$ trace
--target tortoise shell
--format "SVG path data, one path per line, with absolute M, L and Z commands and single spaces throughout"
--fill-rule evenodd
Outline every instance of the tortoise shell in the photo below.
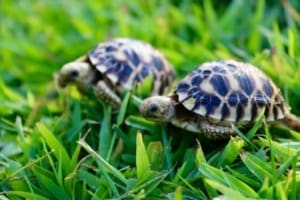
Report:
M 230 60 L 225 61 L 217 61 L 205 63 L 189 74 L 180 82 L 175 90 L 175 93 L 178 97 L 178 101 L 188 110 L 200 115 L 211 119 L 215 121 L 222 121 L 232 123 L 245 123 L 256 120 L 262 109 L 265 109 L 264 113 L 267 121 L 270 122 L 282 119 L 288 111 L 280 91 L 270 79 L 260 70 L 250 64 Z
M 102 43 L 98 44 L 95 48 L 90 51 L 87 56 L 92 65 L 105 76 L 110 80 L 112 84 L 120 87 L 121 89 L 130 90 L 136 85 L 142 82 L 146 77 L 151 76 L 153 77 L 152 86 L 152 94 L 162 94 L 166 92 L 175 78 L 175 73 L 173 68 L 163 55 L 155 49 L 149 44 L 138 40 L 126 38 L 118 38 Z

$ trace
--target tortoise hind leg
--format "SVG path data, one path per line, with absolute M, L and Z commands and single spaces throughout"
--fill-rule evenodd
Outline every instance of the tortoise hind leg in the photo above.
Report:
M 284 119 L 280 120 L 281 123 L 289 128 L 294 130 L 298 132 L 300 132 L 300 119 L 298 117 L 291 113 L 288 113 L 286 114 Z
M 119 109 L 121 104 L 121 100 L 119 96 L 105 83 L 105 81 L 101 80 L 103 81 L 99 81 L 94 87 L 94 93 L 97 98 L 102 101 L 112 106 L 114 110 L 115 109 Z

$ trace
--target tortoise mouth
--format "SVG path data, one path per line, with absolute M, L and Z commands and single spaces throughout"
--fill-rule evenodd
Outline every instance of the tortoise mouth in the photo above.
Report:
M 57 76 L 57 80 L 58 84 L 61 88 L 65 88 L 69 83 L 74 83 L 78 80 L 77 79 L 79 73 L 76 71 L 71 71 L 71 72 L 66 75 L 67 74 L 63 74 L 59 73 Z
M 64 88 L 67 86 L 69 82 L 73 82 L 72 81 L 67 79 L 68 78 L 62 77 L 59 73 L 57 80 L 59 87 Z

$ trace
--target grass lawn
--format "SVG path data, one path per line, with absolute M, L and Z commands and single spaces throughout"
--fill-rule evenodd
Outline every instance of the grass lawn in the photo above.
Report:
M 24 0 L 20 1 L 0 1 L 0 140 L 0 199 L 183 199 L 300 199 L 300 133 L 279 126 L 273 127 L 263 126 L 265 122 L 262 116 L 249 131 L 225 141 L 210 141 L 196 134 L 190 133 L 167 124 L 154 123 L 141 118 L 137 110 L 136 103 L 139 97 L 124 93 L 121 111 L 117 114 L 112 113 L 110 107 L 104 106 L 94 98 L 80 95 L 73 86 L 62 90 L 55 85 L 53 76 L 63 64 L 80 56 L 100 42 L 116 37 L 132 37 L 149 42 L 161 51 L 175 67 L 178 80 L 203 62 L 220 59 L 234 59 L 252 63 L 265 72 L 280 88 L 293 113 L 300 115 L 300 0 L 252 0 L 248 1 L 238 0 L 227 1 L 199 0 L 173 1 L 169 0 L 133 1 L 108 0 L 94 1 L 59 0 L 45 1 Z

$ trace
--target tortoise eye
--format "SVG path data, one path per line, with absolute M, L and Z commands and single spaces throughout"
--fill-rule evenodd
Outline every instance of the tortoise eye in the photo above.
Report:
M 148 111 L 151 113 L 155 113 L 158 112 L 159 108 L 156 104 L 151 104 Z
M 79 74 L 80 73 L 76 70 L 72 70 L 71 72 L 70 70 L 69 77 L 73 79 L 77 77 Z

